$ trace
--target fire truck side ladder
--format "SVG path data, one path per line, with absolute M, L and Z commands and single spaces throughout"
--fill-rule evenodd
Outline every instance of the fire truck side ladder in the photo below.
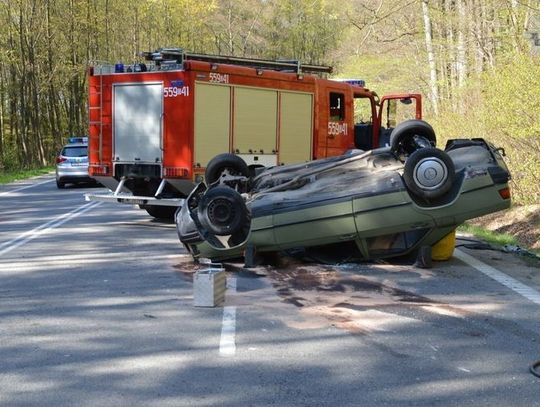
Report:
M 98 139 L 99 143 L 98 150 L 98 158 L 100 163 L 102 163 L 102 159 L 103 131 L 103 76 L 100 71 L 100 79 L 99 88 L 95 91 L 90 93 L 91 98 L 92 100 L 92 96 L 99 96 L 99 103 L 97 106 L 90 103 L 88 109 L 89 107 L 89 126 L 98 126 L 99 130 L 99 135 Z M 98 111 L 98 120 L 92 120 L 93 117 L 92 112 L 94 110 Z

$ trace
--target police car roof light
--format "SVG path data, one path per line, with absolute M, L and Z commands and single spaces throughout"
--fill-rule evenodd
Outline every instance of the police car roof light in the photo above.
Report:
M 79 143 L 88 143 L 88 137 L 71 137 L 68 139 L 68 143 L 70 144 Z

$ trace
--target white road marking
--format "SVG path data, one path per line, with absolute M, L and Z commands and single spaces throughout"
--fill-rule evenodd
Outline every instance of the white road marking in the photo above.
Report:
M 224 306 L 223 317 L 221 335 L 219 352 L 221 356 L 234 356 L 236 351 L 235 337 L 236 323 L 236 306 Z
M 37 227 L 20 235 L 14 239 L 0 244 L 0 256 L 1 256 L 21 246 L 45 233 L 50 230 L 60 226 L 73 218 L 86 212 L 101 204 L 101 202 L 91 202 L 80 207 L 70 212 L 61 215 L 40 226 Z
M 509 288 L 522 296 L 540 306 L 540 293 L 534 289 L 507 275 L 458 249 L 454 249 L 454 254 L 455 257 L 473 267 L 489 277 Z
M 236 306 L 225 306 L 223 312 L 222 326 L 220 344 L 219 352 L 221 356 L 234 356 L 236 352 L 235 333 L 236 335 Z M 232 293 L 236 293 L 236 278 L 229 278 L 227 281 L 227 287 Z
M 0 196 L 7 195 L 11 193 L 16 192 L 30 188 L 37 186 L 54 181 L 55 181 L 55 179 L 52 179 L 48 180 L 34 184 L 28 185 L 8 191 L 2 192 L 1 191 Z
M 179 259 L 179 254 L 155 257 L 155 252 L 140 252 L 130 255 L 127 259 L 125 253 L 112 254 L 91 252 L 86 255 L 75 255 L 40 257 L 25 258 L 21 260 L 17 259 L 0 259 L 0 270 L 4 276 L 9 273 L 28 273 L 38 271 L 44 272 L 52 270 L 57 271 L 63 269 L 76 268 L 82 265 L 92 265 L 109 264 L 113 262 L 120 262 L 124 263 L 133 262 L 139 262 L 142 260 L 146 260 L 152 257 L 152 262 L 170 262 L 171 259 Z

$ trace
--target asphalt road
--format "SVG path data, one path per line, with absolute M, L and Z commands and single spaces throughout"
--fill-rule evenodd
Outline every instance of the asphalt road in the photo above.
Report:
M 0 405 L 11 406 L 367 406 L 540 406 L 540 379 L 529 373 L 529 365 L 540 356 L 540 296 L 540 269 L 512 256 L 496 252 L 463 250 L 478 259 L 512 278 L 505 285 L 473 267 L 456 258 L 427 270 L 406 265 L 380 264 L 343 265 L 335 267 L 290 262 L 277 268 L 257 269 L 258 273 L 229 272 L 225 307 L 199 308 L 193 307 L 193 265 L 178 241 L 174 225 L 153 221 L 145 212 L 128 206 L 84 202 L 83 193 L 99 189 L 79 188 L 57 189 L 51 177 L 44 177 L 0 187 Z

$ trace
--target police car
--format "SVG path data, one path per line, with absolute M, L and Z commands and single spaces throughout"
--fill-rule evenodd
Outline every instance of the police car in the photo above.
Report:
M 91 182 L 95 182 L 88 174 L 88 141 L 87 137 L 71 137 L 68 144 L 63 147 L 56 159 L 56 183 L 58 188 L 60 189 L 64 188 L 66 184 L 72 183 L 73 184 Z

